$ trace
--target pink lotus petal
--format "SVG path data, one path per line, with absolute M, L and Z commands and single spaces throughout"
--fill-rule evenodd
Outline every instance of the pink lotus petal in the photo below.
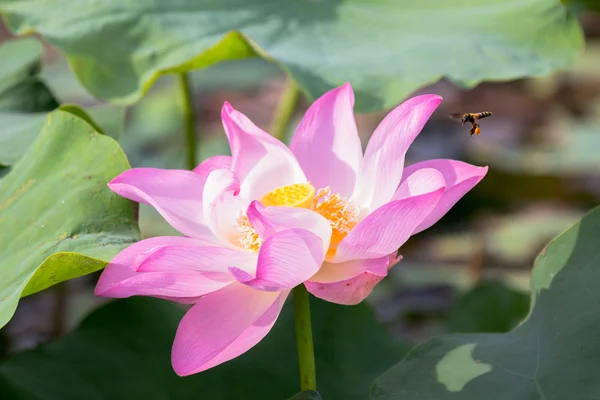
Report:
M 264 206 L 260 202 L 255 200 L 256 201 L 252 201 L 248 207 L 246 214 L 248 218 L 250 223 L 254 229 L 261 239 L 265 240 L 264 239 L 280 230 L 279 227 L 272 223 L 268 217 L 262 213 L 268 208 Z
M 392 201 L 375 210 L 361 221 L 350 232 L 341 242 L 334 257 L 333 261 L 337 263 L 354 259 L 383 257 L 396 251 L 412 235 L 415 230 L 433 210 L 443 195 L 445 189 L 441 188 L 432 192 L 404 199 Z
M 377 283 L 383 279 L 391 267 L 401 260 L 401 255 L 397 259 L 395 254 L 388 256 L 375 259 L 357 260 L 337 264 L 329 263 L 325 263 L 318 273 L 305 283 L 307 290 L 317 297 L 334 303 L 346 305 L 354 305 L 359 303 L 365 299 L 371 292 Z
M 178 375 L 184 376 L 200 372 L 238 356 L 251 348 L 269 332 L 280 311 L 287 293 L 269 292 L 258 291 L 238 283 L 233 283 L 220 290 L 199 298 L 197 302 L 185 315 L 179 325 L 173 345 L 172 356 L 173 368 Z
M 441 219 L 458 201 L 462 197 L 484 178 L 487 172 L 488 168 L 475 166 L 464 162 L 446 159 L 437 159 L 418 163 L 405 168 L 404 175 L 407 177 L 419 171 L 432 168 L 440 172 L 443 176 L 446 183 L 446 189 L 438 204 L 428 217 L 418 226 L 414 233 L 420 232 L 430 227 Z M 403 181 L 399 186 L 402 187 Z
M 355 192 L 352 197 L 352 201 L 371 210 L 375 209 L 388 202 L 396 190 L 401 179 L 404 165 L 406 151 L 420 132 L 427 121 L 442 100 L 441 96 L 433 95 L 420 95 L 407 100 L 387 115 L 374 132 L 365 151 L 363 166 Z
M 119 298 L 125 298 L 133 296 L 149 296 L 176 301 L 182 298 L 184 303 L 188 303 L 189 299 L 198 297 L 215 291 L 229 284 L 233 281 L 222 276 L 218 280 L 216 276 L 208 277 L 200 273 L 188 271 L 175 271 L 169 272 L 148 272 L 138 273 L 131 277 L 116 284 L 104 292 L 97 294 L 104 297 Z
M 149 254 L 155 249 L 166 246 L 176 245 L 191 246 L 208 246 L 213 245 L 208 242 L 185 237 L 168 236 L 156 237 L 142 240 L 129 246 L 115 256 L 103 271 L 95 290 L 97 295 L 121 280 L 126 279 L 134 275 L 141 257 L 145 258 Z
M 203 365 L 203 371 L 235 358 L 249 350 L 259 342 L 267 335 L 274 325 L 281 311 L 286 299 L 289 294 L 289 290 L 280 293 L 276 300 L 268 310 L 257 320 L 249 327 L 229 346 L 210 361 Z
M 217 155 L 208 158 L 198 165 L 193 171 L 206 179 L 210 173 L 214 170 L 219 169 L 231 169 L 232 161 L 232 157 L 223 155 Z
M 181 237 L 157 237 L 138 242 L 130 246 L 117 255 L 108 265 L 103 272 L 95 289 L 95 294 L 99 296 L 121 298 L 136 295 L 144 295 L 170 299 L 174 301 L 187 302 L 187 299 L 196 297 L 218 289 L 233 281 L 226 275 L 227 266 L 224 266 L 220 274 L 205 275 L 190 268 L 178 268 L 178 263 L 181 259 L 180 252 L 184 249 L 191 252 L 204 247 L 208 243 L 189 238 Z M 169 249 L 176 249 L 173 254 L 175 259 L 169 259 Z M 241 269 L 246 264 L 239 263 Z M 153 270 L 152 265 L 157 266 Z
M 381 276 L 386 276 L 390 260 L 388 256 L 371 259 L 361 259 L 348 261 L 340 263 L 333 263 L 325 262 L 317 273 L 310 278 L 310 282 L 317 283 L 327 283 L 343 281 L 353 278 L 367 272 Z
M 246 116 L 232 108 L 230 104 L 226 102 L 222 110 L 222 119 L 224 128 L 230 144 L 232 155 L 232 169 L 239 179 L 241 184 L 241 194 L 251 200 L 259 199 L 269 192 L 283 186 L 298 183 L 306 182 L 306 178 L 300 166 L 291 151 L 280 141 L 264 132 L 250 121 Z
M 307 178 L 316 188 L 323 188 L 329 186 L 334 193 L 338 193 L 345 197 L 352 195 L 356 179 L 362 163 L 362 148 L 353 114 L 354 96 L 351 85 L 347 83 L 326 93 L 318 99 L 310 106 L 297 128 L 291 141 L 290 149 L 294 154 L 302 167 Z
M 406 175 L 401 182 L 392 199 L 393 200 L 399 200 L 432 192 L 441 188 L 447 188 L 445 179 L 443 174 L 436 169 L 432 168 L 422 168 Z
M 275 207 L 277 206 L 266 207 L 257 201 L 253 201 L 247 209 L 247 215 L 251 224 L 262 239 L 266 239 L 271 235 L 284 229 L 295 228 L 303 229 L 312 232 L 321 238 L 324 248 L 328 250 L 332 231 L 329 222 L 322 216 L 310 210 L 302 208 L 284 207 Z
M 205 180 L 200 176 L 190 171 L 180 170 L 167 170 L 148 168 L 135 168 L 124 172 L 109 182 L 108 187 L 116 193 L 131 200 L 153 206 L 171 226 L 187 236 L 214 241 L 216 240 L 204 222 L 202 208 Z
M 234 241 L 240 234 L 237 221 L 240 215 L 246 210 L 247 202 L 243 197 L 239 195 L 240 188 L 238 179 L 232 170 L 220 169 L 211 171 L 206 181 L 203 197 L 204 197 L 203 211 L 208 225 L 215 236 L 219 238 L 225 245 L 233 246 Z
M 288 229 L 270 235 L 262 245 L 259 252 L 257 269 L 255 278 L 247 272 L 234 267 L 230 268 L 232 274 L 240 282 L 259 290 L 268 291 L 278 291 L 292 288 L 300 284 L 315 274 L 322 265 L 327 249 L 320 238 L 313 233 L 302 229 Z
M 254 253 L 230 248 L 211 246 L 203 246 L 173 245 L 160 247 L 155 249 L 138 264 L 137 269 L 138 272 L 159 272 L 186 271 L 202 273 L 204 276 L 211 277 L 215 279 L 222 279 L 230 277 L 229 267 L 234 266 L 251 273 L 255 273 L 258 256 Z

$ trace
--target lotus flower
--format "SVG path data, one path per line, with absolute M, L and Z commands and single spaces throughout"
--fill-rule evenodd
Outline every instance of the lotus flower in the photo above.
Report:
M 373 134 L 363 154 L 353 115 L 354 96 L 350 85 L 346 84 L 325 94 L 310 107 L 297 128 L 289 148 L 254 125 L 248 118 L 225 103 L 221 116 L 233 156 L 217 156 L 207 159 L 193 171 L 137 168 L 124 172 L 108 184 L 113 191 L 136 202 L 150 204 L 176 229 L 187 237 L 159 237 L 143 240 L 127 248 L 113 259 L 102 274 L 95 291 L 97 295 L 112 297 L 151 296 L 193 305 L 183 318 L 177 330 L 172 353 L 173 368 L 181 376 L 203 371 L 240 355 L 258 343 L 272 328 L 291 289 L 302 282 L 314 296 L 340 304 L 356 304 L 363 300 L 397 260 L 395 254 L 410 236 L 433 225 L 467 192 L 483 178 L 487 169 L 452 160 L 431 160 L 404 168 L 406 151 L 442 99 L 436 95 L 421 95 L 408 100 L 389 113 Z

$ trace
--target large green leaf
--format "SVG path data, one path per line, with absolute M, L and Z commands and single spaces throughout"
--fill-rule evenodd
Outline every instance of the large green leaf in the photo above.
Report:
M 42 290 L 56 283 L 83 275 L 103 268 L 108 260 L 127 245 L 139 239 L 139 232 L 135 221 L 136 213 L 133 203 L 114 194 L 107 188 L 106 183 L 121 172 L 129 168 L 125 155 L 114 140 L 107 136 L 96 133 L 93 128 L 78 117 L 62 111 L 56 111 L 49 115 L 39 136 L 26 153 L 0 182 L 0 294 L 0 327 L 6 324 L 14 312 L 20 297 Z
M 32 113 L 4 112 L 0 111 L 0 165 L 7 166 L 14 164 L 28 149 L 40 132 L 44 124 L 47 113 Z
M 114 140 L 119 140 L 124 129 L 125 121 L 125 107 L 121 106 L 108 104 L 104 105 L 98 105 L 90 107 L 82 108 L 76 105 L 70 104 L 63 104 L 58 109 L 69 112 L 83 119 L 94 128 L 97 132 L 111 136 Z
M 0 111 L 11 111 L 28 113 L 53 110 L 57 107 L 58 103 L 48 88 L 37 76 L 40 70 L 43 50 L 39 41 L 34 38 L 24 38 L 7 41 L 0 46 Z
M 469 333 L 474 332 L 506 332 L 512 329 L 525 318 L 528 312 L 530 303 L 528 295 L 511 289 L 498 282 L 483 282 L 460 296 L 450 311 L 449 320 L 449 329 L 453 332 Z
M 13 112 L 0 112 L 0 165 L 10 166 L 23 156 L 40 132 L 48 114 L 44 112 L 33 113 Z M 109 135 L 115 139 L 120 137 L 124 129 L 125 113 L 125 107 L 117 105 L 101 105 L 88 107 L 84 109 L 75 105 L 61 105 L 59 109 L 81 118 L 92 126 L 96 132 Z
M 90 315 L 77 330 L 58 342 L 14 356 L 0 367 L 0 394 L 11 389 L 18 394 L 9 400 L 34 399 L 78 400 L 83 399 L 109 399 L 114 400 L 147 399 L 275 400 L 287 399 L 299 390 L 297 355 L 291 304 L 287 304 L 273 329 L 258 345 L 242 356 L 215 368 L 184 379 L 177 377 L 171 367 L 170 352 L 177 325 L 184 312 L 181 308 L 165 301 L 146 298 L 133 298 L 113 302 Z M 317 373 L 317 386 L 324 399 L 362 400 L 367 398 L 370 380 L 391 365 L 392 360 L 404 353 L 404 348 L 393 341 L 376 321 L 372 312 L 366 304 L 350 307 L 336 305 L 311 298 Z
M 531 281 L 533 304 L 527 320 L 513 331 L 503 334 L 457 334 L 432 340 L 413 349 L 405 359 L 376 380 L 371 394 L 371 399 L 459 399 L 463 400 L 594 399 L 600 398 L 600 381 L 598 377 L 598 361 L 600 357 L 600 298 L 597 291 L 600 286 L 600 248 L 597 243 L 600 233 L 600 208 L 596 208 L 570 229 L 553 240 L 537 259 Z
M 39 71 L 40 63 L 43 51 L 42 47 L 39 41 L 33 38 L 23 38 L 10 40 L 5 42 L 0 45 L 0 59 L 3 61 L 0 64 L 0 94 L 12 87 L 20 83 Z
M 96 96 L 116 101 L 135 102 L 160 74 L 205 67 L 220 61 L 259 55 L 278 62 L 291 73 L 311 99 L 348 80 L 353 84 L 357 95 L 357 110 L 364 111 L 390 107 L 422 85 L 436 81 L 444 76 L 462 85 L 471 86 L 483 80 L 500 80 L 547 73 L 556 69 L 568 67 L 583 48 L 583 37 L 578 23 L 557 0 L 457 0 L 449 4 L 447 0 L 409 1 L 382 0 L 375 2 L 348 0 L 301 2 L 262 0 L 179 0 L 168 3 L 146 0 L 105 0 L 91 6 L 87 3 L 64 0 L 0 0 L 0 11 L 4 12 L 9 27 L 18 34 L 36 30 L 64 52 L 81 82 Z
M 40 71 L 43 52 L 42 46 L 36 38 L 23 38 L 8 41 L 0 45 L 0 109 L 0 165 L 6 166 L 11 165 L 19 159 L 39 134 L 48 111 L 52 111 L 58 107 L 58 103 L 51 92 L 38 76 Z M 82 118 L 92 125 L 98 132 L 107 134 L 117 140 L 123 129 L 125 108 L 121 106 L 111 105 L 102 105 L 89 107 L 85 110 L 75 105 L 62 105 L 60 108 Z

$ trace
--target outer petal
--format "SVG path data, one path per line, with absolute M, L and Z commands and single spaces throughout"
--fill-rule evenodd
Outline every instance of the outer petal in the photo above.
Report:
M 251 325 L 229 346 L 210 361 L 203 366 L 204 370 L 208 369 L 230 360 L 248 351 L 264 338 L 273 327 L 281 311 L 286 299 L 289 294 L 289 290 L 280 293 L 276 300 L 262 316 Z
M 377 258 L 385 256 L 394 252 L 405 243 L 415 230 L 433 210 L 442 196 L 444 189 L 443 187 L 432 192 L 404 199 L 392 201 L 377 209 L 357 224 L 347 236 L 341 242 L 334 257 L 333 262 L 341 262 L 355 259 L 368 258 Z
M 436 207 L 426 219 L 419 225 L 415 231 L 417 233 L 430 227 L 438 221 L 469 191 L 487 174 L 488 167 L 480 167 L 459 161 L 444 159 L 437 159 L 418 163 L 405 168 L 403 175 L 407 177 L 413 174 L 426 169 L 434 169 L 440 172 L 443 176 L 446 183 L 446 190 Z M 405 196 L 405 193 L 400 193 L 405 179 L 404 177 L 399 188 L 394 197 L 400 198 Z
M 266 239 L 271 235 L 284 229 L 297 228 L 309 231 L 321 238 L 325 252 L 329 247 L 332 229 L 329 222 L 321 215 L 307 209 L 287 207 L 266 207 L 257 201 L 253 201 L 247 209 L 247 215 L 252 225 L 262 239 Z
M 111 190 L 120 195 L 134 201 L 151 205 L 160 213 L 171 226 L 187 236 L 217 241 L 204 224 L 202 207 L 205 179 L 193 172 L 182 170 L 168 170 L 148 168 L 135 168 L 124 172 L 112 180 L 108 185 Z
M 260 248 L 256 273 L 256 277 L 238 268 L 229 268 L 237 280 L 258 290 L 271 291 L 277 291 L 290 289 L 300 284 L 315 274 L 323 263 L 327 249 L 320 238 L 313 233 L 302 229 L 288 229 L 270 235 Z
M 178 375 L 183 376 L 200 372 L 236 357 L 251 348 L 263 338 L 270 330 L 279 314 L 287 293 L 267 292 L 258 291 L 238 283 L 234 283 L 218 291 L 202 297 L 198 301 L 186 314 L 179 325 L 173 345 L 172 358 L 173 368 Z
M 447 190 L 446 182 L 442 173 L 434 168 L 423 168 L 415 171 L 409 171 L 399 186 L 392 199 L 393 200 L 399 200 L 432 192 L 441 188 L 446 188 Z
M 139 262 L 136 261 L 138 272 L 161 272 L 186 271 L 202 273 L 204 276 L 222 280 L 228 276 L 230 277 L 229 266 L 235 266 L 249 272 L 254 273 L 256 266 L 258 257 L 255 253 L 222 247 L 208 246 L 170 245 L 172 246 L 164 246 L 153 249 Z
M 376 284 L 382 280 L 387 274 L 388 269 L 392 267 L 400 259 L 395 259 L 395 256 L 386 256 L 381 258 L 365 260 L 356 260 L 338 264 L 325 263 L 319 272 L 309 281 L 305 282 L 308 291 L 317 297 L 334 303 L 346 305 L 354 305 L 359 303 L 365 299 L 372 291 Z
M 306 182 L 306 178 L 300 166 L 291 151 L 281 142 L 263 131 L 255 125 L 243 114 L 235 110 L 226 101 L 222 110 L 222 121 L 230 144 L 232 155 L 232 170 L 239 178 L 241 185 L 241 193 L 250 200 L 260 199 L 267 193 L 279 187 L 296 183 Z
M 130 246 L 116 256 L 103 271 L 95 290 L 95 295 L 121 298 L 136 295 L 146 295 L 186 302 L 190 297 L 196 297 L 220 288 L 233 280 L 227 276 L 227 268 L 232 260 L 241 268 L 248 268 L 256 262 L 242 258 L 236 254 L 230 254 L 230 250 L 213 247 L 206 247 L 208 243 L 184 237 L 158 237 L 141 241 Z M 220 274 L 215 268 L 215 264 L 220 265 Z M 203 269 L 210 273 L 202 273 Z
M 307 111 L 297 128 L 292 139 L 290 147 L 304 171 L 308 180 L 317 188 L 330 187 L 334 193 L 338 193 L 345 197 L 352 195 L 356 179 L 362 163 L 362 148 L 353 113 L 354 97 L 351 84 L 347 83 L 326 93 L 314 102 Z
M 232 157 L 223 155 L 217 155 L 208 158 L 198 165 L 193 171 L 206 179 L 210 173 L 214 170 L 219 169 L 231 169 L 232 161 Z
M 407 100 L 387 115 L 374 132 L 366 148 L 363 165 L 358 184 L 352 199 L 356 203 L 371 210 L 375 209 L 389 201 L 396 190 L 401 179 L 406 152 L 433 112 L 443 99 L 438 95 L 421 95 Z

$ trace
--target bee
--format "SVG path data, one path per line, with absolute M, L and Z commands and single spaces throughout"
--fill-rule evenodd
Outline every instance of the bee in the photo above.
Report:
M 479 135 L 481 130 L 480 125 L 476 123 L 477 120 L 491 116 L 494 113 L 490 112 L 480 112 L 478 113 L 452 114 L 449 116 L 450 118 L 461 122 L 463 125 L 468 122 L 472 124 L 472 127 L 470 131 L 470 135 Z

